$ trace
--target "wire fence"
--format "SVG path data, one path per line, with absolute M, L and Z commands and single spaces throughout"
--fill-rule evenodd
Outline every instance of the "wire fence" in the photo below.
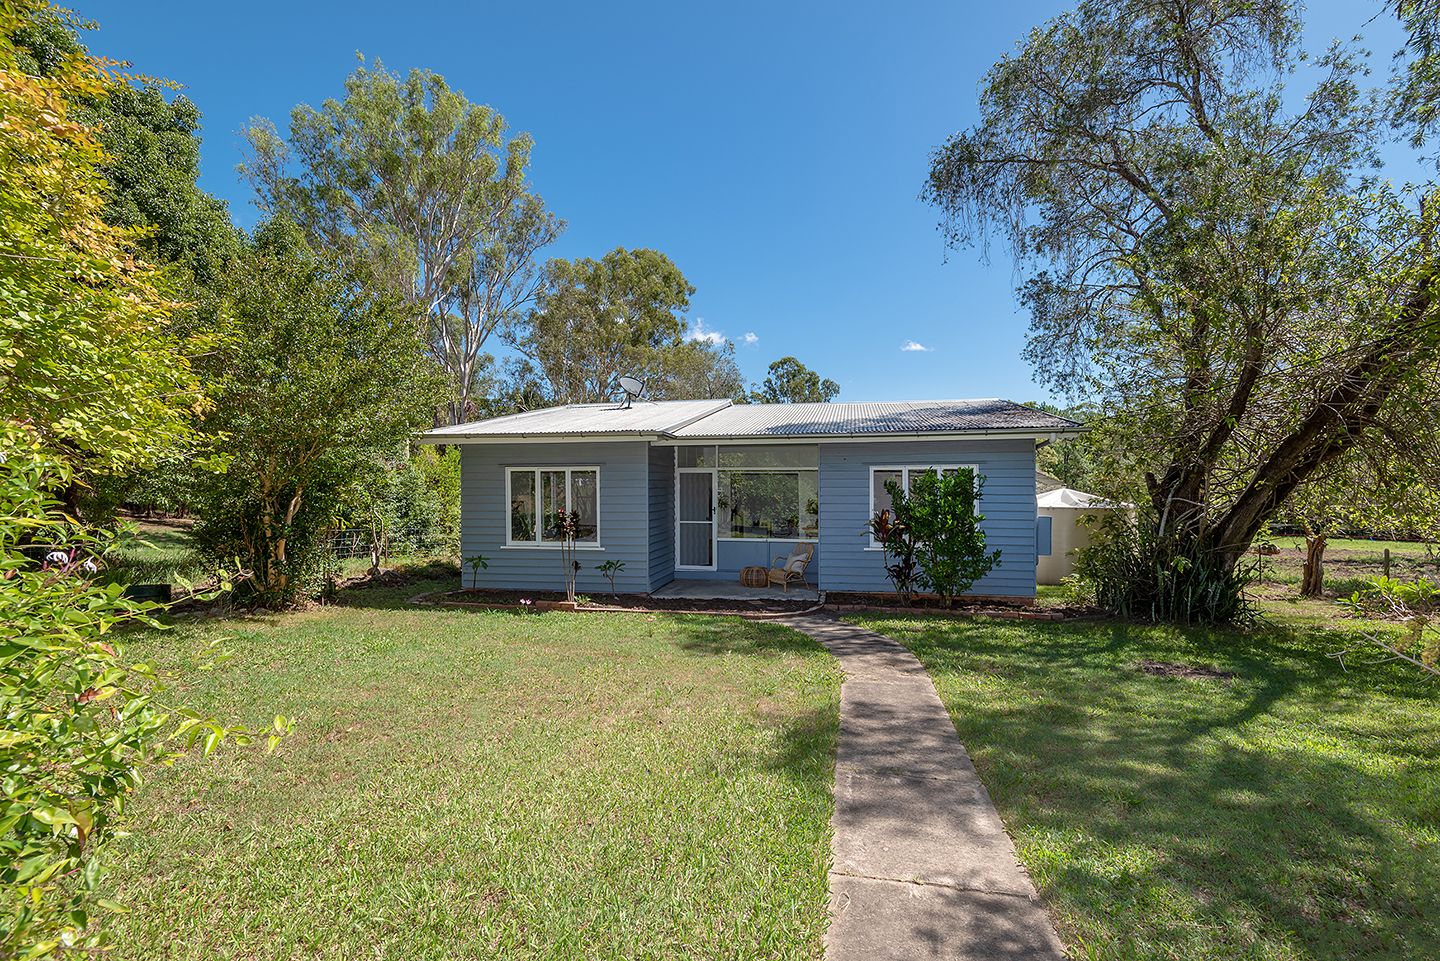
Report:
M 455 553 L 457 544 L 447 542 L 446 538 L 431 526 L 413 525 L 383 532 L 380 548 L 383 556 Z M 331 532 L 326 543 L 326 549 L 334 558 L 341 559 L 370 556 L 375 545 L 375 533 L 368 528 L 346 528 Z

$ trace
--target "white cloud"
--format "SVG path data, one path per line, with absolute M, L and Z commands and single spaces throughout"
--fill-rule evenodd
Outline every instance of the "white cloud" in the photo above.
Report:
M 724 343 L 726 339 L 722 331 L 706 330 L 703 318 L 697 319 L 686 336 L 691 340 L 716 345 Z
M 753 332 L 748 332 L 744 334 L 742 339 L 744 344 L 748 346 L 752 346 L 756 344 L 759 339 L 758 335 Z
M 900 349 L 904 352 L 932 352 L 933 348 L 928 347 L 914 340 L 907 340 Z

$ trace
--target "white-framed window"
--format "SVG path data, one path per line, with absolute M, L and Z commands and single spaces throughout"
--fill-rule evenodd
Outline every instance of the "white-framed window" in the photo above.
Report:
M 954 474 L 961 470 L 970 470 L 978 485 L 980 474 L 978 464 L 926 464 L 920 465 L 871 466 L 870 471 L 870 511 L 866 519 L 875 517 L 880 511 L 891 509 L 892 500 L 886 486 L 886 482 L 897 482 L 905 492 L 911 490 L 914 478 L 924 473 L 937 471 L 942 474 Z M 880 549 L 881 545 L 874 539 L 873 533 L 868 535 L 870 549 Z
M 577 546 L 599 547 L 598 505 L 599 501 L 599 467 L 550 467 L 511 467 L 506 470 L 507 516 L 506 547 L 560 547 L 559 525 L 560 515 L 574 511 L 579 517 L 579 534 L 576 539 Z
M 758 444 L 750 445 L 702 445 L 677 447 L 677 468 L 686 472 L 709 471 L 715 475 L 715 537 L 721 541 L 767 539 L 794 541 L 818 541 L 819 486 L 818 481 L 818 446 L 814 444 Z

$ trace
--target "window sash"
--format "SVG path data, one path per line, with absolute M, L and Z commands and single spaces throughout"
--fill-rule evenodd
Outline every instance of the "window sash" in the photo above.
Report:
M 818 469 L 721 469 L 717 471 L 717 540 L 732 541 L 778 540 L 787 541 L 818 541 Z M 756 524 L 747 524 L 742 508 L 748 504 L 753 508 L 759 502 L 762 507 L 777 507 L 783 512 L 770 517 L 754 517 Z M 791 484 L 777 496 L 763 490 L 763 485 L 781 483 L 787 478 Z M 753 489 L 736 494 L 736 478 L 747 478 L 743 483 Z M 763 504 L 767 496 L 775 503 Z
M 581 467 L 506 468 L 508 513 L 506 546 L 559 547 L 558 524 L 561 512 L 579 511 L 580 516 L 580 534 L 575 541 L 578 546 L 599 547 L 599 468 L 595 466 Z

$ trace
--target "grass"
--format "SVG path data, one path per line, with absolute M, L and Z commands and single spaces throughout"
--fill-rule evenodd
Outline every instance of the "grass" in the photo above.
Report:
M 1333 538 L 1327 540 L 1327 552 L 1332 549 L 1337 550 L 1372 554 L 1378 559 L 1385 549 L 1389 549 L 1393 555 L 1413 555 L 1422 557 L 1439 549 L 1440 545 L 1428 544 L 1423 542 L 1380 540 L 1360 538 Z M 1272 539 L 1276 546 L 1286 549 L 1301 551 L 1305 549 L 1304 537 L 1282 536 Z
M 1416 671 L 1357 653 L 1347 658 L 1348 673 L 1328 654 L 1355 644 L 1355 633 L 1277 627 L 1255 635 L 1097 623 L 1039 623 L 866 616 L 854 620 L 901 640 L 923 660 L 1075 958 L 1105 959 L 1424 959 L 1440 957 L 1440 690 Z M 1234 677 L 1193 679 L 1153 676 L 1136 668 L 1145 661 L 1211 666 Z
M 1383 553 L 1387 548 L 1391 553 L 1390 575 L 1399 580 L 1440 579 L 1440 549 L 1435 545 L 1416 542 L 1381 541 L 1342 538 L 1327 541 L 1323 558 L 1326 592 L 1330 597 L 1347 596 L 1364 587 L 1368 581 L 1385 573 Z M 1278 598 L 1290 593 L 1300 585 L 1305 554 L 1303 538 L 1281 537 L 1273 540 L 1280 554 L 1263 557 L 1263 576 L 1256 586 L 1257 592 L 1268 599 Z
M 110 576 L 124 583 L 177 583 L 182 580 L 194 583 L 200 582 L 213 575 L 195 550 L 190 531 L 193 522 L 185 519 L 162 519 L 144 520 L 134 519 L 129 522 L 135 527 L 137 540 L 122 550 L 115 552 L 110 559 Z M 370 566 L 369 554 L 338 559 L 337 573 L 341 577 L 354 577 L 366 572 Z M 385 561 L 386 568 L 425 563 L 437 559 L 426 555 L 402 555 L 389 556 Z
M 436 582 L 354 592 L 339 606 L 286 615 L 189 624 L 135 638 L 130 649 L 183 676 L 182 700 L 224 718 L 265 726 L 276 712 L 297 718 L 297 729 L 275 756 L 232 747 L 214 759 L 189 758 L 153 777 L 132 808 L 131 829 L 109 877 L 110 895 L 132 909 L 113 920 L 117 957 L 205 958 L 819 958 L 824 924 L 840 670 L 816 643 L 780 626 L 724 618 L 635 615 L 516 614 L 408 607 L 402 598 L 446 586 Z M 224 636 L 234 658 L 207 673 L 193 671 L 199 641 Z
M 137 540 L 108 557 L 109 576 L 123 583 L 176 583 L 180 580 L 195 581 L 204 577 L 204 566 L 193 547 L 188 521 L 133 521 Z

